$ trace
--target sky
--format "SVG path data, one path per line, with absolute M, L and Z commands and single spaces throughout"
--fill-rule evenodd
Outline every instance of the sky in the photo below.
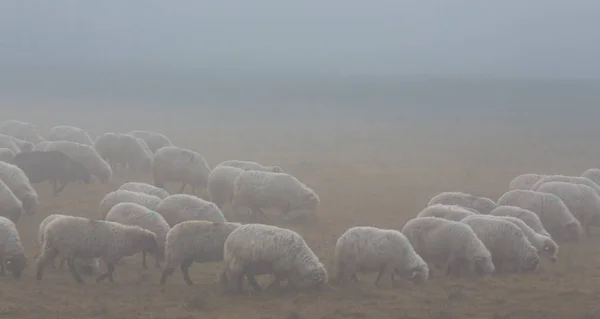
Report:
M 301 1 L 245 0 L 202 1 L 196 0 L 160 1 L 156 0 L 102 1 L 54 0 L 0 1 L 0 68 L 25 69 L 92 69 L 129 68 L 267 73 L 410 75 L 473 75 L 547 77 L 600 77 L 600 0 L 513 0 L 493 1 L 469 0 L 411 1 L 305 0 Z

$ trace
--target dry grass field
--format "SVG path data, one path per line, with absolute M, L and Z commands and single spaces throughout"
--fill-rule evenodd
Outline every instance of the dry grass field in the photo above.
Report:
M 292 116 L 277 121 L 244 114 L 235 117 L 216 112 L 183 111 L 179 113 L 156 110 L 141 112 L 135 110 L 109 111 L 101 104 L 61 109 L 52 104 L 36 105 L 21 102 L 24 106 L 1 112 L 2 119 L 17 118 L 33 122 L 44 132 L 53 125 L 68 124 L 85 128 L 93 135 L 114 130 L 148 129 L 164 132 L 177 144 L 200 151 L 212 166 L 225 159 L 248 159 L 279 166 L 314 188 L 321 198 L 318 221 L 313 225 L 292 224 L 273 214 L 269 222 L 299 231 L 329 269 L 336 239 L 349 227 L 363 225 L 399 229 L 422 209 L 430 197 L 441 191 L 460 190 L 497 199 L 507 189 L 509 181 L 518 174 L 527 172 L 579 174 L 587 168 L 600 166 L 599 130 L 593 125 L 582 127 L 572 123 L 555 130 L 545 118 L 529 124 L 526 119 L 507 124 L 509 119 L 523 119 L 517 114 L 498 115 L 483 112 L 469 115 L 449 114 L 432 121 L 416 115 L 385 122 L 366 118 L 343 116 L 332 119 L 306 120 Z M 241 296 L 224 295 L 214 283 L 220 264 L 194 264 L 189 272 L 196 286 L 186 286 L 178 270 L 163 288 L 158 283 L 161 272 L 153 267 L 142 271 L 141 256 L 134 256 L 117 266 L 114 283 L 98 283 L 85 276 L 86 284 L 78 285 L 67 270 L 46 269 L 44 280 L 35 281 L 35 260 L 40 248 L 36 240 L 39 222 L 53 211 L 94 218 L 101 198 L 128 179 L 119 175 L 106 184 L 70 185 L 57 197 L 53 197 L 47 183 L 35 185 L 43 207 L 37 215 L 23 217 L 17 226 L 30 262 L 20 282 L 10 277 L 0 278 L 0 319 L 133 318 L 164 319 L 221 318 L 235 319 L 300 318 L 312 319 L 363 318 L 385 319 L 424 318 L 600 318 L 600 234 L 575 245 L 561 247 L 557 264 L 544 263 L 538 273 L 527 275 L 504 275 L 474 280 L 435 277 L 421 287 L 408 282 L 393 287 L 386 281 L 379 290 L 373 286 L 374 276 L 361 277 L 361 286 L 318 293 L 299 293 L 287 291 L 269 291 Z M 171 193 L 178 188 L 174 185 L 167 185 Z

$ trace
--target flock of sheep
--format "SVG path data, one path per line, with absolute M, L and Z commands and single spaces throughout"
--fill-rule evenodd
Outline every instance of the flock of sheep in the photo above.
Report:
M 27 261 L 15 224 L 21 216 L 36 213 L 39 209 L 38 197 L 31 183 L 52 182 L 55 196 L 70 182 L 90 183 L 95 179 L 106 184 L 119 167 L 133 174 L 153 174 L 153 185 L 140 182 L 127 182 L 105 196 L 99 204 L 98 220 L 55 213 L 46 217 L 39 226 L 39 241 L 42 248 L 36 262 L 36 277 L 41 280 L 46 267 L 60 257 L 60 268 L 65 262 L 76 282 L 84 283 L 80 273 L 91 275 L 99 271 L 98 281 L 112 278 L 115 267 L 125 257 L 142 253 L 142 268 L 147 268 L 146 255 L 154 257 L 156 269 L 165 266 L 159 283 L 163 286 L 178 266 L 186 283 L 192 285 L 187 269 L 195 262 L 223 262 L 218 280 L 227 291 L 243 291 L 244 277 L 253 289 L 263 290 L 254 277 L 268 273 L 275 278 L 268 287 L 276 286 L 286 280 L 289 287 L 319 289 L 331 283 L 344 284 L 347 280 L 358 281 L 358 273 L 378 273 L 375 285 L 388 276 L 394 282 L 396 276 L 418 283 L 427 282 L 435 267 L 447 275 L 483 276 L 504 271 L 531 272 L 538 269 L 541 257 L 556 262 L 560 243 L 577 241 L 594 226 L 600 226 L 600 169 L 591 169 L 578 176 L 524 174 L 511 181 L 509 189 L 498 201 L 461 192 L 444 192 L 433 197 L 425 208 L 399 230 L 370 227 L 352 227 L 340 236 L 335 246 L 333 271 L 336 277 L 330 279 L 326 268 L 300 235 L 292 230 L 259 223 L 244 224 L 228 221 L 221 209 L 230 203 L 234 214 L 248 214 L 253 218 L 262 218 L 265 209 L 275 209 L 288 216 L 310 216 L 316 214 L 320 199 L 312 189 L 277 166 L 266 166 L 255 162 L 235 160 L 224 161 L 212 169 L 198 152 L 176 146 L 164 135 L 152 132 L 106 133 L 93 140 L 83 129 L 67 126 L 54 126 L 43 139 L 32 124 L 10 119 L 0 126 L 0 216 L 0 256 L 3 275 L 5 267 L 18 279 Z M 179 194 L 168 194 L 164 183 L 182 183 Z M 186 186 L 190 186 L 194 195 L 181 194 Z

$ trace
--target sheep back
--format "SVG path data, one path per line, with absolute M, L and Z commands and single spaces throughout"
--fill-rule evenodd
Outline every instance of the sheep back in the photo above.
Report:
M 162 200 L 156 209 L 165 219 L 170 226 L 173 227 L 182 222 L 190 220 L 202 220 L 214 222 L 227 222 L 222 212 L 214 203 L 206 201 L 195 196 L 184 194 L 174 194 L 176 195 L 171 195 Z
M 485 197 L 475 196 L 471 194 L 460 192 L 443 192 L 433 197 L 429 202 L 428 205 L 429 206 L 436 204 L 455 205 L 473 209 L 482 214 L 489 214 L 497 205 L 494 201 L 490 199 Z

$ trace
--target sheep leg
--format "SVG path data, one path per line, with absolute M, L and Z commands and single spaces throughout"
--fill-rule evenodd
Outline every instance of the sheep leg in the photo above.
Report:
M 84 282 L 79 273 L 78 273 L 74 263 L 75 258 L 71 257 L 69 259 L 68 257 L 67 263 L 69 270 L 73 276 L 76 281 L 80 284 L 83 284 Z
M 110 280 L 108 281 L 114 282 L 113 271 L 114 273 L 115 267 L 114 263 L 110 262 L 111 263 L 106 263 L 107 268 L 107 272 L 97 277 L 96 282 L 98 282 L 102 281 L 107 278 Z
M 147 268 L 146 257 L 146 251 L 142 251 L 142 267 L 143 269 L 147 269 L 148 267 Z
M 163 272 L 163 273 L 160 280 L 160 284 L 162 285 L 166 284 L 166 282 L 167 278 L 171 276 L 173 274 L 174 270 L 174 268 L 166 268 Z
M 57 193 L 59 193 L 65 188 L 68 183 L 68 182 L 61 181 L 62 185 L 57 189 L 59 190 L 55 190 L 55 196 L 59 194 Z
M 388 270 L 386 265 L 382 265 L 380 268 L 378 275 L 374 284 L 378 289 L 380 286 L 380 284 L 379 283 L 381 278 Z
M 44 250 L 41 255 L 37 258 L 36 267 L 36 279 L 40 281 L 43 277 L 43 271 L 48 262 L 53 261 L 58 255 L 58 251 L 53 249 L 49 250 L 47 250 L 44 246 Z
M 186 183 L 182 183 L 182 186 L 179 192 L 181 194 L 183 194 L 183 192 L 186 186 Z
M 184 278 L 184 280 L 188 286 L 190 286 L 194 285 L 194 284 L 190 278 L 189 275 L 189 268 L 192 264 L 193 263 L 193 259 L 186 259 L 188 260 L 184 260 L 180 267 Z
M 54 197 L 55 196 L 57 195 L 57 180 L 56 178 L 52 178 L 51 182 L 52 184 Z
M 248 282 L 252 287 L 255 291 L 261 292 L 263 289 L 258 283 L 253 275 L 245 273 L 240 276 L 241 279 L 239 285 L 240 289 L 240 293 L 242 289 L 244 274 L 248 281 Z
M 156 269 L 160 269 L 162 268 L 160 264 L 160 261 L 158 255 L 153 256 L 155 257 L 155 267 Z

